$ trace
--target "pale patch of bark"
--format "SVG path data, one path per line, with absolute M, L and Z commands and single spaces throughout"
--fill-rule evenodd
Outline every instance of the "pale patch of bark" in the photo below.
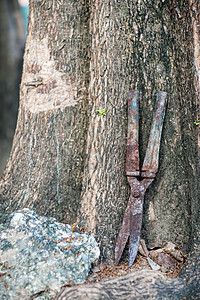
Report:
M 27 43 L 24 60 L 24 67 L 21 85 L 21 94 L 22 104 L 29 110 L 33 113 L 37 113 L 54 109 L 62 109 L 68 106 L 73 106 L 77 105 L 80 100 L 83 100 L 83 93 L 79 97 L 80 92 L 83 92 L 84 88 L 85 87 L 81 88 L 81 82 L 70 82 L 70 79 L 67 84 L 65 77 L 65 73 L 57 71 L 53 57 L 50 58 L 50 55 L 48 47 L 48 37 L 44 37 L 42 40 L 37 39 L 31 35 L 31 30 L 27 37 Z

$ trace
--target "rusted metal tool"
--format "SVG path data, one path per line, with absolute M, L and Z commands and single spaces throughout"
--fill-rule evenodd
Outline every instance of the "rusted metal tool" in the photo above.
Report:
M 153 121 L 146 153 L 141 171 L 139 167 L 139 151 L 138 136 L 139 126 L 139 92 L 135 90 L 131 90 L 129 93 L 128 112 L 128 135 L 127 146 L 126 169 L 126 174 L 131 190 L 130 196 L 124 216 L 122 225 L 117 239 L 115 251 L 115 263 L 118 264 L 128 239 L 130 244 L 129 249 L 129 268 L 133 263 L 138 251 L 142 221 L 144 195 L 148 187 L 153 181 L 158 170 L 158 166 L 160 143 L 161 136 L 167 101 L 167 93 L 162 91 L 157 94 L 156 107 L 153 117 Z

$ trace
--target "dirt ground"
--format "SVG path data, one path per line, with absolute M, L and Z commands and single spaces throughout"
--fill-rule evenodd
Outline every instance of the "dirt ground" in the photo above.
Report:
M 112 278 L 126 275 L 131 272 L 135 270 L 152 270 L 152 269 L 147 260 L 147 257 L 141 256 L 143 255 L 138 254 L 134 263 L 129 269 L 128 265 L 128 261 L 120 263 L 118 266 L 105 264 L 102 263 L 92 266 L 91 270 L 88 276 L 86 284 L 88 284 L 98 282 L 112 277 Z M 184 264 L 184 259 L 182 262 L 178 261 L 173 258 L 172 259 L 173 264 L 172 262 L 169 266 L 169 264 L 166 264 L 166 259 L 162 266 L 160 266 L 160 271 L 167 276 L 171 278 L 177 277 L 182 268 Z M 63 286 L 62 288 L 69 286 L 75 285 L 69 282 L 69 283 Z M 154 263 L 155 261 L 157 259 L 154 259 Z M 171 263 L 171 259 L 170 257 L 170 261 Z

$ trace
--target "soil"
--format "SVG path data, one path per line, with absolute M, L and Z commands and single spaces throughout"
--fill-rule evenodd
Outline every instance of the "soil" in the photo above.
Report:
M 83 284 L 89 284 L 97 282 L 111 278 L 113 278 L 126 275 L 131 272 L 138 270 L 152 270 L 147 260 L 147 258 L 139 254 L 138 254 L 134 263 L 129 269 L 128 265 L 128 261 L 120 264 L 118 266 L 105 264 L 102 263 L 92 266 L 91 270 L 88 276 L 87 281 Z M 177 260 L 177 262 L 173 264 L 170 268 L 165 266 L 161 266 L 160 271 L 166 275 L 168 277 L 173 278 L 177 277 L 182 268 L 184 264 L 184 260 L 183 262 L 178 262 Z M 71 286 L 76 285 L 69 282 L 69 283 L 63 286 L 62 288 Z

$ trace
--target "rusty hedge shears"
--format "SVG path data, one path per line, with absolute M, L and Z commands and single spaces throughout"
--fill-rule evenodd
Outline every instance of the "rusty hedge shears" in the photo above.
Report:
M 130 244 L 129 249 L 129 267 L 132 265 L 138 252 L 141 228 L 142 224 L 142 219 L 144 195 L 148 187 L 153 181 L 158 170 L 158 165 L 160 144 L 161 136 L 167 101 L 167 93 L 162 91 L 157 94 L 156 106 L 153 117 L 153 121 L 151 129 L 146 153 L 141 171 L 139 168 L 139 146 L 138 142 L 139 134 L 139 92 L 135 90 L 131 90 L 129 93 L 128 110 L 128 130 L 127 145 L 126 168 L 126 174 L 131 190 L 130 196 L 124 216 L 121 228 L 117 240 L 115 250 L 115 263 L 118 264 L 128 239 Z

